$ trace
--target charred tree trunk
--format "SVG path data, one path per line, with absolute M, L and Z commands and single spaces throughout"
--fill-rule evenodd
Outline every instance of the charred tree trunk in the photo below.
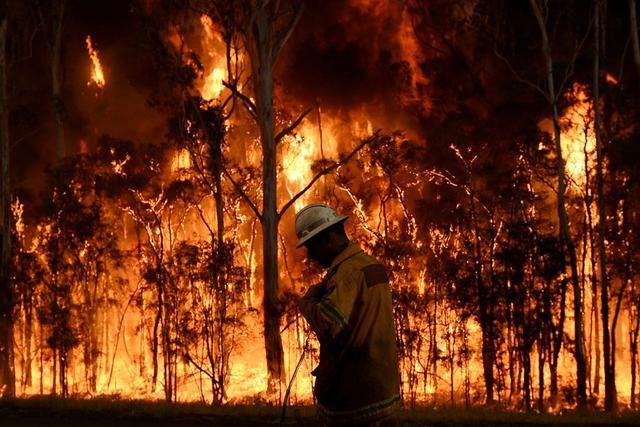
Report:
M 158 306 L 156 309 L 156 313 L 153 326 L 151 339 L 152 361 L 153 372 L 152 375 L 152 391 L 155 391 L 156 386 L 157 382 L 159 366 L 158 362 L 159 340 L 158 334 L 158 330 L 160 326 L 162 315 L 161 307 L 162 301 L 161 296 L 161 290 L 160 286 L 157 286 L 158 302 Z
M 515 395 L 516 386 L 515 377 L 515 363 L 516 349 L 513 316 L 514 318 L 513 308 L 513 304 L 508 304 L 506 319 L 507 325 L 507 330 L 508 360 L 509 382 L 509 396 L 508 401 L 510 404 Z
M 547 33 L 545 20 L 536 0 L 529 0 L 539 27 L 543 50 L 544 59 L 546 67 L 548 98 L 552 108 L 553 116 L 554 138 L 558 175 L 557 205 L 560 228 L 560 237 L 566 249 L 570 262 L 574 301 L 573 305 L 574 311 L 574 323 L 576 374 L 576 389 L 578 408 L 586 408 L 586 363 L 583 334 L 582 313 L 582 292 L 579 281 L 576 250 L 571 231 L 565 201 L 566 184 L 565 179 L 565 162 L 563 156 L 561 141 L 561 130 L 559 121 L 558 102 L 554 81 L 553 64 L 549 39 Z
M 630 29 L 630 33 L 632 42 L 633 56 L 636 69 L 638 75 L 639 80 L 640 78 L 640 45 L 638 33 L 636 5 L 636 0 L 628 0 L 629 8 Z
M 42 396 L 44 393 L 44 346 L 41 345 L 39 349 L 39 392 Z M 39 342 L 42 343 L 44 342 L 44 332 L 41 324 L 39 324 Z
M 539 342 L 537 347 L 538 355 L 538 400 L 537 404 L 538 408 L 538 411 L 543 412 L 545 407 L 544 402 L 545 381 L 544 378 L 544 367 L 546 362 L 545 358 L 546 354 L 546 346 L 544 333 L 541 330 L 539 337 Z
M 593 95 L 594 99 L 594 127 L 596 143 L 596 173 L 598 220 L 598 251 L 600 267 L 601 299 L 601 307 L 603 331 L 604 367 L 605 385 L 605 410 L 609 412 L 615 411 L 617 404 L 614 364 L 615 353 L 611 340 L 611 334 L 615 334 L 615 330 L 609 328 L 609 304 L 605 238 L 605 228 L 606 214 L 604 204 L 603 163 L 603 158 L 602 140 L 600 130 L 601 121 L 600 116 L 600 38 L 601 27 L 600 22 L 600 0 L 596 0 L 594 4 L 595 12 L 595 32 L 594 79 Z
M 531 390 L 532 386 L 531 381 L 531 346 L 526 342 L 522 349 L 521 358 L 522 356 L 523 370 L 523 406 L 526 412 L 527 411 L 531 410 Z
M 23 304 L 24 318 L 24 357 L 23 355 L 24 362 L 22 369 L 22 392 L 24 393 L 27 387 L 32 386 L 32 374 L 33 352 L 32 344 L 33 328 L 33 292 L 29 289 L 25 291 Z
M 53 365 L 51 374 L 52 378 L 51 394 L 55 396 L 57 393 L 57 386 L 58 364 L 58 353 L 55 347 L 52 350 L 52 361 Z
M 162 341 L 163 367 L 163 378 L 164 382 L 163 386 L 166 402 L 173 402 L 173 347 L 171 336 L 171 327 L 173 319 L 172 312 L 170 305 L 171 303 L 167 288 L 167 283 L 163 277 L 160 284 L 161 291 L 159 301 L 161 301 L 160 308 L 162 312 L 160 325 L 161 329 Z M 164 276 L 164 271 L 160 274 Z
M 487 294 L 488 290 L 484 283 L 483 274 L 482 252 L 481 247 L 479 225 L 475 205 L 475 193 L 472 182 L 470 182 L 470 188 L 469 199 L 471 214 L 471 218 L 473 225 L 475 253 L 474 268 L 475 279 L 477 288 L 479 317 L 482 335 L 482 347 L 481 351 L 482 355 L 483 373 L 485 385 L 485 402 L 488 406 L 494 403 L 494 385 L 495 381 L 493 369 L 495 356 L 494 345 L 493 320 L 493 313 L 489 296 Z
M 87 310 L 85 324 L 83 327 L 83 359 L 85 367 L 85 380 L 87 384 L 87 389 L 92 392 L 96 392 L 98 374 L 97 370 L 98 354 L 99 354 L 97 328 L 98 315 L 96 306 L 97 302 L 95 291 L 97 288 L 97 277 L 93 288 L 89 282 L 88 275 L 85 271 L 84 284 L 84 304 Z
M 61 395 L 62 398 L 68 398 L 68 384 L 67 380 L 68 358 L 68 349 L 64 343 L 59 352 L 59 376 Z
M 64 104 L 61 96 L 63 77 L 61 56 L 62 58 L 62 40 L 66 0 L 55 0 L 53 7 L 52 15 L 53 35 L 53 41 L 51 47 L 51 74 L 53 107 L 55 120 L 56 150 L 56 158 L 59 162 L 64 156 Z
M 550 348 L 551 352 L 549 361 L 550 373 L 550 402 L 551 406 L 555 406 L 558 401 L 559 390 L 558 385 L 558 363 L 560 351 L 562 346 L 564 331 L 564 325 L 566 314 L 566 302 L 567 282 L 563 279 L 561 283 L 561 295 L 559 311 L 560 317 L 557 327 L 553 327 L 552 317 L 549 318 L 551 328 L 553 332 L 551 338 Z
M 8 116 L 7 73 L 8 67 L 6 53 L 7 32 L 8 20 L 4 7 L 0 4 L 0 129 L 1 179 L 2 193 L 1 197 L 2 223 L 2 231 L 0 265 L 0 396 L 15 396 L 15 384 L 13 360 L 13 293 L 10 279 L 11 239 L 11 221 L 9 175 L 9 163 L 10 153 Z
M 633 313 L 630 316 L 631 327 L 629 328 L 630 346 L 631 374 L 630 397 L 630 406 L 632 410 L 637 409 L 636 389 L 637 375 L 638 347 L 638 339 L 640 331 L 640 317 L 637 306 L 629 310 Z

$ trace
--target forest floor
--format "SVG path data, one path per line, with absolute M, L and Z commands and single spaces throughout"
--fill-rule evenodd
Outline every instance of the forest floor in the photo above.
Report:
M 172 404 L 157 402 L 105 398 L 83 399 L 61 399 L 34 397 L 36 398 L 0 400 L 0 427 L 33 427 L 38 426 L 55 427 L 59 426 L 72 427 L 88 426 L 93 427 L 148 427 L 229 426 L 286 426 L 290 425 L 321 426 L 311 406 L 297 406 L 288 408 L 285 423 L 280 422 L 281 408 L 263 405 L 231 405 L 220 407 L 188 403 Z M 615 415 L 608 415 L 600 412 L 586 413 L 570 413 L 562 415 L 547 415 L 527 414 L 498 410 L 476 409 L 406 409 L 400 410 L 395 421 L 389 425 L 402 426 L 515 426 L 640 426 L 640 412 L 626 412 Z

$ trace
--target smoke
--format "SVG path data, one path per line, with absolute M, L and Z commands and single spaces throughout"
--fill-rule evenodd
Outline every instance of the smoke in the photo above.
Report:
M 286 48 L 284 63 L 280 78 L 287 92 L 298 99 L 307 100 L 320 99 L 323 104 L 333 107 L 355 106 L 363 103 L 385 101 L 393 98 L 394 87 L 392 83 L 402 62 L 398 31 L 401 27 L 402 4 L 394 2 L 348 2 L 332 0 L 324 2 L 315 1 L 309 2 L 299 25 Z
M 407 37 L 408 24 L 403 4 L 399 2 L 315 0 L 308 2 L 300 22 L 286 45 L 276 70 L 276 107 L 294 111 L 293 105 L 311 106 L 319 104 L 328 117 L 340 118 L 350 127 L 392 130 L 417 128 L 411 102 L 419 72 L 417 65 L 420 55 Z M 63 37 L 63 94 L 65 149 L 67 155 L 93 150 L 102 134 L 141 143 L 158 142 L 167 136 L 167 114 L 151 101 L 166 88 L 166 74 L 154 60 L 145 21 L 148 17 L 144 4 L 120 0 L 105 2 L 72 2 L 68 4 Z M 50 34 L 40 29 L 36 34 L 33 57 L 15 66 L 16 105 L 30 116 L 29 124 L 35 131 L 15 131 L 16 136 L 29 133 L 16 147 L 14 168 L 16 188 L 33 195 L 44 190 L 47 167 L 55 163 L 55 133 L 49 55 Z M 84 41 L 89 34 L 104 68 L 106 83 L 103 89 L 88 85 L 92 64 Z
M 68 2 L 64 24 L 62 48 L 62 108 L 64 120 L 65 155 L 71 155 L 94 148 L 101 135 L 108 134 L 116 137 L 144 142 L 149 142 L 163 138 L 166 131 L 166 118 L 148 103 L 159 80 L 159 73 L 145 51 L 140 15 L 133 9 L 130 1 L 111 1 L 107 2 Z M 43 191 L 46 183 L 46 169 L 56 162 L 55 151 L 54 105 L 51 93 L 51 65 L 50 58 L 51 30 L 37 20 L 38 27 L 31 42 L 32 54 L 15 62 L 10 81 L 12 92 L 12 139 L 15 144 L 12 169 L 16 189 L 26 195 Z M 84 41 L 89 34 L 105 70 L 106 86 L 102 89 L 86 84 L 90 78 L 92 64 Z M 44 6 L 41 10 L 45 25 L 51 16 Z

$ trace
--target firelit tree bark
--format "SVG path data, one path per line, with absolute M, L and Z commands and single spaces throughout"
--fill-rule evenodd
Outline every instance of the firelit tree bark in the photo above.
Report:
M 586 378 L 587 374 L 582 321 L 582 292 L 579 281 L 577 254 L 570 227 L 565 201 L 566 184 L 565 179 L 565 164 L 561 142 L 561 132 L 558 108 L 558 95 L 555 90 L 553 66 L 550 43 L 546 27 L 546 19 L 543 15 L 541 9 L 536 0 L 530 0 L 531 7 L 539 27 L 546 70 L 547 86 L 547 98 L 552 108 L 553 116 L 554 140 L 556 155 L 558 180 L 557 197 L 557 206 L 560 229 L 560 237 L 563 242 L 570 260 L 571 278 L 573 287 L 574 329 L 576 369 L 576 387 L 578 407 L 583 409 L 586 405 Z
M 583 148 L 585 177 L 584 194 L 584 199 L 586 216 L 584 236 L 583 237 L 583 270 L 586 263 L 586 253 L 588 247 L 591 266 L 595 266 L 597 257 L 596 240 L 592 210 L 593 195 L 592 194 L 590 179 L 590 148 L 585 144 Z M 592 267 L 589 277 L 591 281 L 591 285 L 592 295 L 591 300 L 590 331 L 593 331 L 593 341 L 595 344 L 595 362 L 593 370 L 594 374 L 593 381 L 590 385 L 590 393 L 599 395 L 601 363 L 600 316 L 599 312 L 597 273 L 596 269 Z M 587 277 L 583 272 L 583 283 Z M 591 367 L 587 370 L 591 373 Z
M 262 214 L 264 287 L 263 304 L 265 350 L 269 379 L 269 389 L 273 390 L 274 383 L 284 381 L 284 367 L 282 343 L 279 329 L 282 312 L 278 299 L 278 230 L 277 199 L 276 146 L 274 134 L 273 99 L 273 65 L 274 57 L 272 35 L 272 24 L 268 8 L 263 5 L 255 5 L 252 12 L 255 18 L 247 31 L 247 47 L 251 61 L 257 120 L 260 132 L 263 166 L 263 205 Z
M 1 178 L 2 192 L 1 196 L 2 228 L 0 267 L 0 396 L 15 396 L 15 382 L 13 364 L 13 296 L 10 278 L 10 263 L 11 255 L 10 237 L 11 222 L 9 176 L 9 131 L 7 97 L 7 68 L 6 45 L 8 20 L 6 13 L 5 5 L 0 5 L 0 128 Z

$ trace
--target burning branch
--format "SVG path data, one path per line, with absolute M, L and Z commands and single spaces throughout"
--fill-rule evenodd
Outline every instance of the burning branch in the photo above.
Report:
M 86 39 L 87 50 L 89 54 L 91 60 L 93 64 L 93 68 L 91 74 L 91 80 L 86 84 L 89 86 L 93 83 L 98 87 L 102 89 L 105 85 L 105 79 L 103 69 L 97 52 L 93 46 L 90 35 L 88 35 Z
M 226 81 L 222 81 L 223 85 L 229 89 L 234 95 L 242 100 L 245 107 L 250 114 L 254 120 L 257 119 L 257 115 L 256 111 L 257 111 L 255 103 L 246 95 L 240 92 L 237 87 L 237 84 L 233 84 Z
M 309 108 L 305 111 L 290 125 L 285 128 L 275 136 L 275 140 L 276 144 L 280 142 L 283 138 L 294 130 L 301 122 L 311 111 L 314 108 L 313 107 Z
M 317 173 L 311 181 L 301 190 L 288 201 L 278 213 L 278 219 L 280 219 L 290 206 L 291 206 L 307 191 L 313 186 L 313 184 L 323 176 L 332 172 L 332 171 L 349 162 L 353 156 L 358 153 L 361 149 L 375 141 L 380 139 L 379 131 L 376 131 L 373 135 L 363 141 L 345 157 L 339 161 L 334 163 Z
M 260 221 L 264 220 L 263 219 L 262 215 L 256 206 L 251 199 L 242 188 L 232 177 L 225 166 L 223 164 L 222 170 L 224 174 L 229 180 L 232 184 L 238 193 L 245 201 L 249 206 Z

